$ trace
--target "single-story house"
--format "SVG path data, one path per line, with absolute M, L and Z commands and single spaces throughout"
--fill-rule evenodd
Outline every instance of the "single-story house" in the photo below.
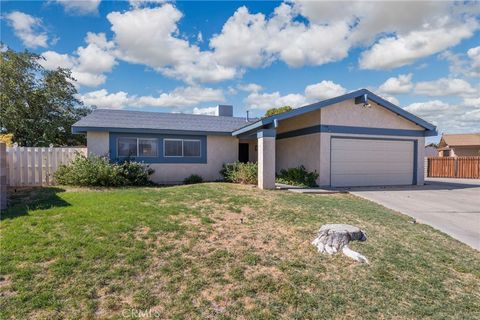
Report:
M 115 110 L 96 110 L 73 125 L 73 133 L 86 133 L 88 153 L 107 156 L 114 162 L 128 157 L 150 164 L 155 171 L 152 180 L 158 183 L 178 183 L 191 174 L 199 174 L 206 180 L 216 180 L 220 178 L 219 172 L 223 164 L 238 161 L 258 162 L 259 188 L 275 188 L 275 174 L 281 169 L 303 165 L 309 171 L 316 171 L 320 174 L 317 183 L 321 186 L 333 187 L 423 184 L 425 136 L 436 135 L 436 127 L 365 89 L 361 89 L 344 95 L 312 104 L 287 112 L 256 120 L 234 117 L 232 106 L 219 106 L 218 116 Z
M 468 134 L 443 134 L 438 146 L 438 156 L 443 157 L 471 156 L 480 156 L 480 133 L 472 133 Z

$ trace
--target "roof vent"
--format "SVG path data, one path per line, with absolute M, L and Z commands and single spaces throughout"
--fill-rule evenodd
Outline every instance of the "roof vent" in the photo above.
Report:
M 220 116 L 233 117 L 233 106 L 231 105 L 218 105 L 217 108 L 217 116 Z

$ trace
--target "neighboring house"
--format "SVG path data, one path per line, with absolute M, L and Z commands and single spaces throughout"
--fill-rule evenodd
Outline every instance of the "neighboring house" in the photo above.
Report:
M 149 163 L 155 172 L 151 179 L 158 183 L 178 183 L 191 174 L 199 174 L 206 180 L 215 180 L 220 178 L 219 172 L 223 164 L 239 160 L 258 161 L 259 188 L 275 188 L 275 173 L 281 169 L 304 165 L 308 171 L 316 171 L 320 174 L 317 183 L 321 186 L 362 186 L 423 184 L 425 136 L 436 135 L 436 127 L 364 89 L 248 123 L 244 118 L 232 117 L 232 106 L 219 106 L 219 116 L 112 110 L 96 110 L 76 123 L 72 128 L 73 133 L 86 133 L 89 154 L 106 155 L 113 161 L 131 158 Z
M 431 143 L 425 146 L 424 156 L 427 157 L 434 157 L 438 156 L 437 145 L 433 143 Z
M 469 134 L 443 134 L 438 147 L 438 156 L 443 157 L 470 156 L 480 156 L 480 133 L 473 133 Z

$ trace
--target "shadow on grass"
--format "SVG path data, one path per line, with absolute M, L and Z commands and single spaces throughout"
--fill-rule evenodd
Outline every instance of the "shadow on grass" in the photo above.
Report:
M 30 210 L 45 209 L 56 207 L 63 207 L 70 206 L 70 204 L 58 196 L 58 193 L 65 192 L 64 189 L 56 187 L 39 187 L 35 188 L 9 189 L 6 193 L 10 201 L 7 210 L 1 212 L 0 220 L 11 219 L 21 216 L 28 215 Z

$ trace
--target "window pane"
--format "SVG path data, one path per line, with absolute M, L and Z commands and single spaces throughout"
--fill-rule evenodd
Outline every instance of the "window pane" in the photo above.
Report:
M 125 157 L 133 157 L 137 156 L 137 139 L 135 138 L 119 138 L 118 141 L 118 156 Z
M 198 140 L 184 140 L 184 156 L 187 157 L 200 157 L 200 141 Z
M 168 140 L 166 139 L 164 140 L 165 144 L 165 148 L 164 152 L 165 156 L 174 156 L 181 157 L 182 155 L 182 140 Z
M 139 156 L 152 157 L 156 156 L 157 154 L 157 140 L 155 139 L 140 139 L 138 140 L 139 146 Z

